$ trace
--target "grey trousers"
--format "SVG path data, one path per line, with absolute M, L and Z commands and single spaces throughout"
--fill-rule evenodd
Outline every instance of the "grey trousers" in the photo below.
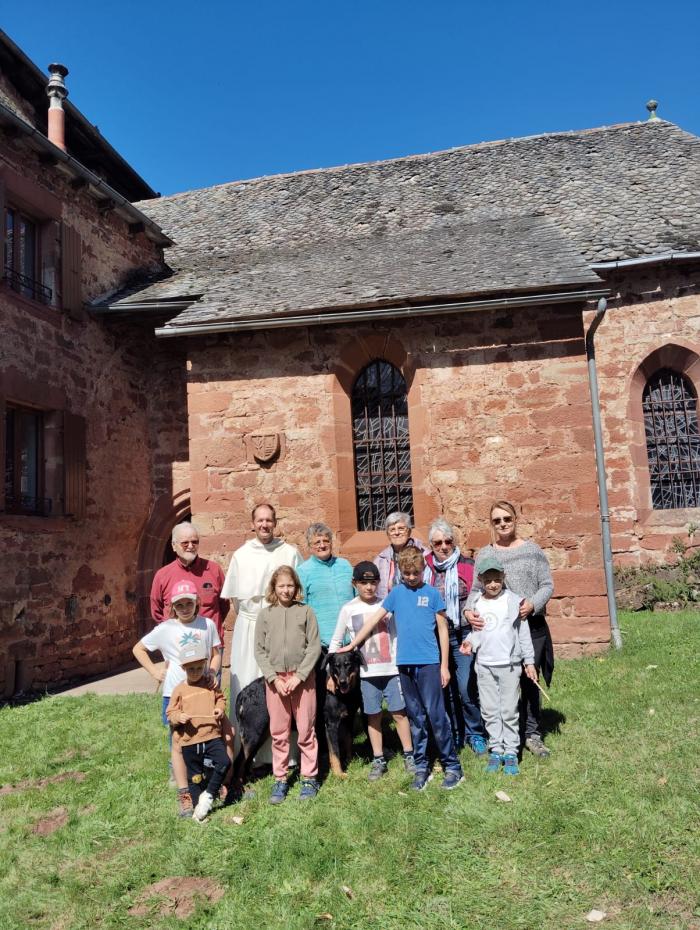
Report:
M 484 666 L 477 662 L 476 669 L 481 711 L 488 735 L 489 751 L 500 754 L 518 754 L 520 742 L 519 727 L 519 711 L 518 707 L 520 682 L 522 667 L 520 663 L 508 666 Z

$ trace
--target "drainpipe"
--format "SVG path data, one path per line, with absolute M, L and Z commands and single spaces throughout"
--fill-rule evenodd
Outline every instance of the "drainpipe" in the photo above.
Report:
M 612 642 L 616 649 L 622 648 L 622 639 L 618 624 L 614 582 L 609 506 L 607 490 L 598 383 L 595 356 L 594 336 L 598 327 L 602 321 L 607 308 L 607 300 L 603 297 L 598 301 L 596 315 L 587 332 L 585 339 L 592 410 L 598 487 L 605 576 Z

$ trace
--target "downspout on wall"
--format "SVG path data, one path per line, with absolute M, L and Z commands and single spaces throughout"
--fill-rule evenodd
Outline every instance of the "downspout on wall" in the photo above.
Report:
M 599 394 L 595 354 L 594 336 L 605 314 L 607 307 L 607 300 L 603 297 L 598 301 L 596 315 L 587 332 L 585 339 L 592 410 L 597 476 L 599 499 L 604 566 L 611 633 L 611 641 L 616 649 L 622 648 L 622 639 L 618 623 L 613 568 L 609 506 L 607 489 Z

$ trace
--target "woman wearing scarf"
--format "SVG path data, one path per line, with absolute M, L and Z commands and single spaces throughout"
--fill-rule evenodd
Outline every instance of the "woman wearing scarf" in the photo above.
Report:
M 410 545 L 421 550 L 426 556 L 428 552 L 421 541 L 411 535 L 412 520 L 409 514 L 401 512 L 394 512 L 387 516 L 385 522 L 385 530 L 390 544 L 379 553 L 374 562 L 379 571 L 380 577 L 377 593 L 378 598 L 384 598 L 394 586 L 402 581 L 398 566 L 398 557 L 400 552 Z
M 438 518 L 430 526 L 428 537 L 431 551 L 426 557 L 425 582 L 434 586 L 442 594 L 449 620 L 449 641 L 451 682 L 445 690 L 445 703 L 451 722 L 456 746 L 460 748 L 468 742 L 473 751 L 478 755 L 484 755 L 487 751 L 486 734 L 479 706 L 477 684 L 473 666 L 474 655 L 465 656 L 458 650 L 461 642 L 471 629 L 461 617 L 473 582 L 474 560 L 462 555 L 456 543 L 454 530 L 444 518 Z

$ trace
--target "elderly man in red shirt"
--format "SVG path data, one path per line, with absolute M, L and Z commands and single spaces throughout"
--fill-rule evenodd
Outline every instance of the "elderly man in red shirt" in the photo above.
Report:
M 150 597 L 151 613 L 155 622 L 159 623 L 169 618 L 171 613 L 170 593 L 176 584 L 182 581 L 189 581 L 195 584 L 200 600 L 200 614 L 213 620 L 222 642 L 224 641 L 224 621 L 229 609 L 229 601 L 221 597 L 225 577 L 222 569 L 217 562 L 200 557 L 198 553 L 199 541 L 199 532 L 191 522 L 182 522 L 173 528 L 171 540 L 176 559 L 157 571 L 153 580 Z

